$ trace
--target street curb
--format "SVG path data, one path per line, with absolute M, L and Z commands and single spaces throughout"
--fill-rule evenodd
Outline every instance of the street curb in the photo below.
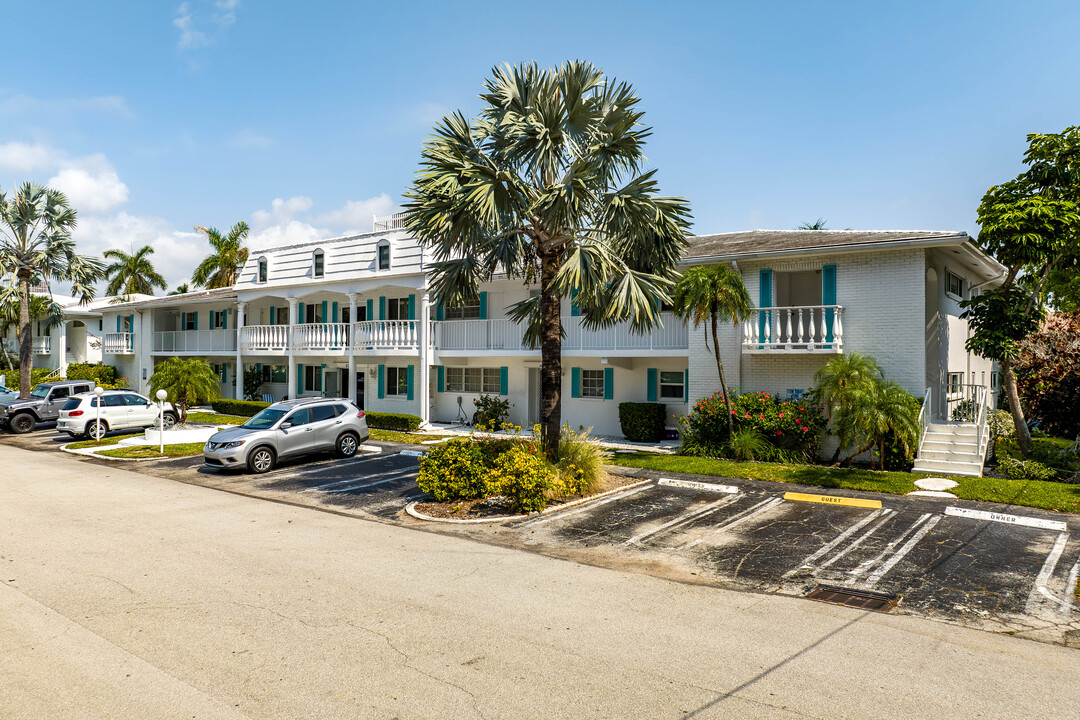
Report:
M 68 449 L 67 445 L 59 447 L 61 451 L 78 456 L 117 462 L 129 462 L 173 460 L 188 457 L 192 457 L 196 454 L 171 457 L 133 458 L 110 457 L 98 454 L 98 451 L 130 447 L 125 445 L 104 446 L 94 449 L 85 448 L 81 449 Z
M 419 501 L 413 501 L 406 506 L 405 512 L 416 519 L 433 522 L 437 522 L 455 524 L 473 524 L 502 522 L 529 517 L 529 514 L 508 516 L 499 516 L 491 518 L 467 519 L 438 518 L 424 514 L 415 509 Z

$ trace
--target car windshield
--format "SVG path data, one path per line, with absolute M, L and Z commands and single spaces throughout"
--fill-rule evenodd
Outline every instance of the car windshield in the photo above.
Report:
M 267 429 L 271 427 L 281 419 L 285 415 L 286 411 L 281 409 L 270 408 L 266 408 L 246 422 L 241 427 L 253 429 Z
M 37 398 L 43 398 L 47 396 L 51 387 L 47 385 L 39 385 L 31 391 L 30 397 Z

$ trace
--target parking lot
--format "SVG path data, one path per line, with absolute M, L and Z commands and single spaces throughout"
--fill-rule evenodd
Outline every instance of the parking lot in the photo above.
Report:
M 264 498 L 449 533 L 609 567 L 762 592 L 803 595 L 823 586 L 872 594 L 888 601 L 893 610 L 1080 646 L 1080 615 L 1074 593 L 1080 568 L 1080 524 L 1077 517 L 1035 510 L 951 500 L 832 491 L 818 503 L 795 499 L 785 493 L 821 493 L 820 489 L 696 476 L 662 480 L 645 471 L 636 471 L 642 484 L 579 505 L 519 521 L 481 525 L 424 524 L 404 514 L 406 504 L 423 496 L 416 483 L 421 447 L 371 441 L 359 456 L 348 461 L 319 456 L 286 464 L 260 476 L 204 467 L 200 457 L 136 463 L 138 469 L 149 474 Z M 46 431 L 24 436 L 4 435 L 2 441 L 38 450 L 53 450 L 68 440 Z M 107 460 L 86 461 L 108 466 Z

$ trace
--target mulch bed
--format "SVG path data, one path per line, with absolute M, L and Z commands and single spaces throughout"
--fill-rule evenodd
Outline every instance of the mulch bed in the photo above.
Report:
M 500 495 L 488 498 L 445 502 L 418 502 L 415 507 L 418 512 L 431 517 L 463 520 L 488 519 L 525 514 L 515 512 L 510 508 L 508 499 Z M 608 478 L 603 491 L 612 490 L 638 481 L 640 478 L 612 474 L 608 474 Z M 576 495 L 549 502 L 549 508 L 580 499 L 585 496 Z

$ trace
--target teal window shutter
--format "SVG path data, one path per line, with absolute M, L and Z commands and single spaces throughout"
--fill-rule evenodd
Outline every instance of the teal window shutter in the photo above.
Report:
M 571 300 L 570 310 L 571 308 L 571 316 L 574 317 L 580 316 L 580 308 L 576 301 L 576 297 L 578 293 L 577 289 L 575 288 L 571 290 L 570 298 Z
M 192 313 L 193 319 L 193 328 L 196 332 L 199 329 L 198 324 L 198 319 L 199 313 L 196 311 Z
M 121 316 L 117 315 L 116 318 L 116 332 L 119 333 L 122 331 L 122 325 Z
M 604 370 L 604 399 L 607 400 L 613 399 L 613 367 L 606 367 Z
M 647 402 L 656 402 L 658 393 L 658 370 L 654 368 L 649 368 L 647 371 Z
M 276 307 L 271 306 L 269 309 L 269 325 L 276 325 Z
M 227 366 L 224 362 L 221 365 L 221 372 L 220 379 L 222 383 L 226 383 L 227 379 Z
M 407 400 L 411 402 L 414 398 L 413 386 L 414 387 L 414 365 L 407 365 Z
M 579 367 L 573 367 L 571 370 L 571 398 L 579 398 L 580 396 L 581 372 Z
M 379 296 L 379 320 L 386 320 L 386 300 L 385 296 Z
M 408 297 L 408 320 L 416 320 L 415 311 L 415 294 L 410 294 Z
M 437 391 L 441 393 L 445 391 L 445 370 L 444 366 L 439 365 L 441 366 L 437 366 Z
M 321 304 L 321 316 L 315 320 L 322 323 L 327 322 L 328 314 L 328 302 L 324 300 Z
M 762 269 L 759 275 L 759 308 L 767 308 L 772 306 L 772 273 L 771 269 Z M 762 310 L 759 314 L 759 341 L 764 342 L 767 328 L 771 322 L 771 318 L 770 313 Z
M 134 333 L 134 315 L 129 313 L 128 320 L 128 333 Z
M 297 364 L 297 391 L 296 396 L 298 397 L 302 394 L 304 385 L 304 364 Z
M 683 397 L 684 403 L 688 403 L 689 399 L 689 375 L 688 371 L 682 373 L 683 377 L 684 391 L 684 395 Z
M 822 295 L 823 305 L 837 305 L 836 284 L 836 265 L 827 265 L 822 268 Z M 825 310 L 826 332 L 826 336 L 825 340 L 828 342 L 833 342 L 833 326 L 835 314 L 835 309 L 830 308 Z
M 488 318 L 487 295 L 487 291 L 481 291 L 479 294 L 479 318 L 484 321 Z
M 379 399 L 384 399 L 385 395 L 385 366 L 380 364 L 378 367 L 377 377 L 378 389 L 377 394 Z
M 301 301 L 298 305 L 298 319 L 297 324 L 302 324 L 306 323 L 305 308 L 305 304 Z
M 436 308 L 436 318 L 439 322 L 444 320 L 444 307 L 442 303 L 439 303 Z
M 500 395 L 504 396 L 508 395 L 508 366 L 500 366 Z
M 180 330 L 182 331 L 187 329 L 187 322 L 186 324 L 187 313 L 182 311 L 181 316 L 181 326 Z M 119 316 L 117 319 L 118 330 L 119 332 Z
M 374 320 L 373 305 L 373 300 L 369 298 L 366 301 L 366 312 L 365 319 L 368 321 Z
M 338 323 L 339 313 L 339 306 L 337 302 L 333 302 L 331 306 L 331 323 Z
M 227 329 L 227 319 L 229 312 L 228 310 L 222 310 L 222 329 Z

